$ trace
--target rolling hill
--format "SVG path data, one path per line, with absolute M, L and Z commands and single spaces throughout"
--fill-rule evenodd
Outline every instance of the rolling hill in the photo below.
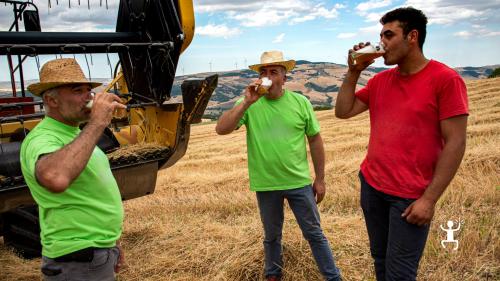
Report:
M 290 73 L 286 87 L 294 91 L 301 93 L 307 97 L 316 108 L 332 108 L 335 102 L 336 96 L 346 70 L 346 66 L 327 62 L 312 62 L 299 60 L 295 69 Z M 209 103 L 204 117 L 215 119 L 225 110 L 232 107 L 247 85 L 253 80 L 257 78 L 257 74 L 249 69 L 219 72 L 219 83 Z M 474 67 L 462 67 L 456 68 L 457 72 L 465 79 L 476 79 L 485 78 L 492 73 L 494 69 L 500 67 L 500 65 L 490 65 L 492 66 Z M 214 73 L 200 73 L 191 75 L 177 76 L 171 92 L 172 101 L 181 101 L 181 90 L 180 86 L 183 81 L 190 78 L 205 77 Z M 386 68 L 369 68 L 363 72 L 359 82 L 360 87 L 364 85 L 375 74 Z M 10 82 L 0 82 L 0 96 L 4 93 L 10 93 Z M 109 79 L 98 79 L 93 80 L 105 83 L 110 83 Z M 26 81 L 26 86 L 35 81 Z
M 346 66 L 327 62 L 312 62 L 299 60 L 296 67 L 288 76 L 288 80 L 285 86 L 289 89 L 300 93 L 306 96 L 316 108 L 332 108 L 335 103 L 336 96 L 346 72 Z M 224 111 L 232 107 L 234 103 L 242 94 L 246 86 L 253 80 L 257 78 L 257 73 L 248 69 L 244 70 L 221 72 L 219 74 L 219 85 L 215 91 L 209 103 L 205 113 L 207 117 L 216 118 Z M 491 65 L 493 66 L 475 67 L 464 67 L 456 68 L 457 72 L 465 79 L 476 79 L 485 78 L 492 73 L 495 68 L 500 67 L 500 65 Z M 172 92 L 173 99 L 179 101 L 181 92 L 180 85 L 185 79 L 208 76 L 211 73 L 199 73 L 201 74 L 182 76 L 177 77 Z M 362 87 L 372 76 L 387 68 L 378 68 L 370 67 L 361 74 L 358 86 Z

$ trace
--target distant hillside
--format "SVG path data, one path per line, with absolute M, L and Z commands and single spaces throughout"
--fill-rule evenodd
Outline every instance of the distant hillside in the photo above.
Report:
M 305 95 L 311 102 L 315 108 L 331 108 L 335 104 L 336 96 L 346 71 L 346 65 L 337 64 L 326 62 L 311 62 L 303 60 L 299 60 L 296 67 L 291 73 L 285 86 L 286 88 Z M 247 69 L 223 72 L 219 72 L 219 81 L 218 86 L 209 103 L 206 112 L 206 117 L 217 118 L 223 111 L 232 107 L 234 103 L 242 94 L 244 89 L 252 80 L 257 78 L 257 73 Z M 500 65 L 491 65 L 493 66 L 475 67 L 464 67 L 456 68 L 457 72 L 466 80 L 485 78 L 492 73 L 494 69 L 499 67 Z M 180 85 L 186 79 L 196 77 L 205 77 L 212 73 L 200 73 L 198 74 L 182 76 L 177 77 L 172 92 L 172 98 L 180 101 Z M 358 88 L 364 86 L 369 79 L 377 73 L 388 68 L 371 67 L 362 73 L 359 81 Z
M 479 67 L 458 67 L 454 69 L 465 79 L 479 79 L 486 78 L 491 74 L 492 74 L 495 69 L 500 67 L 500 65 L 496 64 L 498 65 L 494 65 Z
M 336 96 L 346 70 L 346 65 L 324 62 L 312 62 L 298 59 L 296 68 L 291 73 L 285 86 L 289 89 L 302 94 L 308 98 L 315 108 L 331 108 L 335 104 Z M 218 72 L 219 76 L 219 83 L 209 103 L 206 112 L 206 118 L 217 118 L 223 111 L 232 107 L 237 99 L 241 96 L 246 86 L 253 80 L 257 78 L 257 73 L 247 69 L 222 72 Z M 500 65 L 490 65 L 492 66 L 474 67 L 462 67 L 456 68 L 457 72 L 466 80 L 485 78 L 492 73 L 494 69 L 500 67 Z M 214 73 L 200 73 L 198 74 L 180 76 L 176 77 L 171 95 L 173 101 L 181 101 L 181 90 L 180 86 L 183 81 L 190 78 L 201 77 L 205 77 Z M 359 81 L 358 87 L 364 86 L 369 79 L 377 73 L 388 68 L 371 67 L 363 72 Z M 10 82 L 0 82 L 0 97 L 6 94 L 10 95 Z M 110 79 L 93 79 L 96 81 L 109 83 Z M 24 84 L 27 85 L 34 82 L 32 79 Z
M 289 75 L 285 87 L 306 96 L 316 108 L 331 108 L 335 102 L 336 96 L 346 70 L 346 66 L 327 62 L 312 62 L 299 60 L 296 67 Z M 208 105 L 206 112 L 207 117 L 214 118 L 218 116 L 224 111 L 232 107 L 237 99 L 241 96 L 246 86 L 253 80 L 258 78 L 257 73 L 248 69 L 223 72 L 219 72 L 219 83 Z M 172 93 L 172 98 L 180 101 L 180 85 L 186 79 L 196 77 L 205 77 L 211 73 L 200 73 L 193 75 L 189 75 L 177 77 Z M 370 68 L 366 71 L 364 71 L 359 81 L 360 87 L 366 83 L 368 79 L 383 69 L 379 68 Z

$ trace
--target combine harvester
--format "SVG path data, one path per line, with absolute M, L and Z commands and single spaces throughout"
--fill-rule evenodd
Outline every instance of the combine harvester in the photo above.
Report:
M 41 256 L 38 217 L 38 210 L 23 179 L 20 167 L 19 153 L 22 140 L 44 116 L 42 101 L 32 96 L 25 88 L 23 65 L 27 60 L 34 60 L 39 68 L 41 55 L 84 57 L 90 74 L 89 62 L 96 53 L 107 55 L 110 70 L 113 74 L 113 80 L 106 89 L 118 95 L 127 106 L 126 112 L 114 118 L 110 126 L 103 134 L 98 145 L 108 156 L 123 199 L 127 200 L 154 193 L 158 170 L 172 166 L 185 154 L 190 136 L 190 125 L 200 122 L 209 100 L 217 84 L 217 75 L 200 79 L 188 79 L 181 84 L 182 103 L 169 101 L 180 54 L 189 46 L 194 34 L 194 17 L 192 0 L 119 0 L 116 32 L 42 32 L 37 7 L 30 1 L 0 0 L 0 9 L 12 9 L 13 21 L 8 31 L 0 31 L 0 59 L 6 59 L 9 69 L 2 69 L 6 73 L 10 73 L 13 95 L 0 97 L 0 232 L 5 244 L 12 247 L 26 259 Z M 113 71 L 109 58 L 109 53 L 118 53 L 119 61 Z M 48 6 L 61 5 L 63 1 L 48 1 Z M 99 9 L 107 9 L 108 3 L 101 0 Z M 75 1 L 68 0 L 68 6 L 75 5 Z M 16 77 L 21 88 L 16 90 Z M 20 22 L 24 23 L 24 31 L 20 30 Z M 91 3 L 86 2 L 90 10 Z

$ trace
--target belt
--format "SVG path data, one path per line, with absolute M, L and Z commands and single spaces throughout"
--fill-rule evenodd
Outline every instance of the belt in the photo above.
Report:
M 65 255 L 55 258 L 53 259 L 57 262 L 90 262 L 93 260 L 94 254 L 94 250 L 98 248 L 90 247 L 89 248 L 85 248 Z

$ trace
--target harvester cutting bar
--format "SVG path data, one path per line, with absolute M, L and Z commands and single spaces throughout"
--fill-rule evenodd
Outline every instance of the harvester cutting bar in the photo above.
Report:
M 14 116 L 0 117 L 0 125 L 1 123 L 12 122 L 16 122 L 39 118 L 41 118 L 45 116 L 45 113 L 33 113 L 35 114 L 30 114 L 18 115 Z
M 155 42 L 145 42 L 140 38 L 140 33 L 134 32 L 71 32 L 0 32 L 0 55 L 13 54 L 37 55 L 48 54 L 73 53 L 102 53 L 123 52 L 128 50 L 128 48 L 160 48 L 169 51 L 175 47 L 173 41 Z
M 35 102 L 20 102 L 16 103 L 0 104 L 0 112 L 1 110 L 10 109 L 21 108 L 24 106 L 38 105 L 42 105 L 44 103 L 41 101 L 37 101 Z M 158 103 L 154 102 L 141 102 L 143 103 L 127 104 L 127 108 L 137 108 L 149 106 L 158 106 Z M 118 95 L 121 96 L 126 96 L 124 95 Z M 0 119 L 0 120 L 4 120 L 2 119 Z
M 40 105 L 44 103 L 42 101 L 38 101 L 36 102 L 20 102 L 16 103 L 0 104 L 0 111 L 5 109 L 9 109 L 22 108 L 23 106 Z

